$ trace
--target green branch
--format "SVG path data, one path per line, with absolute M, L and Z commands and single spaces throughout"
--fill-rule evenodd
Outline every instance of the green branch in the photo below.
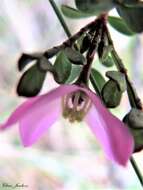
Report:
M 55 0 L 49 0 L 50 3 L 54 10 L 54 11 L 56 14 L 64 30 L 68 37 L 71 37 L 71 33 L 68 28 L 60 12 L 60 11 L 57 6 L 55 2 L 53 1 Z

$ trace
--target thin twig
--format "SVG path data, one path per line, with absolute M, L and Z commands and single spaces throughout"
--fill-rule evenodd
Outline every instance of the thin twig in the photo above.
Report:
M 48 58 L 48 59 L 52 57 L 56 54 L 61 50 L 65 48 L 66 47 L 72 46 L 77 39 L 91 28 L 94 26 L 96 26 L 96 18 L 95 20 L 89 23 L 78 31 L 78 32 L 71 36 L 61 44 L 50 49 L 46 51 L 45 50 L 44 56 Z
M 71 34 L 62 16 L 59 9 L 58 8 L 55 2 L 53 1 L 55 0 L 49 0 L 50 3 L 54 10 L 54 11 L 56 14 L 62 26 L 68 37 L 72 36 L 71 35 Z
M 64 42 L 64 43 L 59 46 L 55 47 L 56 49 L 57 47 L 57 51 L 61 50 L 61 49 L 65 48 L 65 45 L 70 45 L 74 43 L 80 36 L 86 32 L 91 28 L 96 25 L 96 19 L 85 26 L 86 27 L 81 28 L 79 32 L 78 32 L 74 35 L 72 35 L 68 28 L 68 26 L 67 26 L 63 17 L 54 0 L 49 0 L 59 20 L 64 30 L 67 35 L 68 38 L 69 36 L 69 39 Z M 92 79 L 95 77 L 91 76 L 90 78 L 92 84 L 95 88 L 96 84 L 95 85 L 94 80 L 91 80 Z M 46 51 L 44 55 L 48 58 L 49 58 L 49 51 L 50 50 Z M 97 86 L 96 89 L 98 89 Z M 52 50 L 51 48 L 50 51 Z M 97 93 L 98 95 L 98 92 Z
M 132 165 L 132 167 L 133 167 L 136 174 L 137 175 L 140 182 L 143 187 L 143 178 L 141 173 L 134 158 L 132 156 L 130 160 L 130 161 Z

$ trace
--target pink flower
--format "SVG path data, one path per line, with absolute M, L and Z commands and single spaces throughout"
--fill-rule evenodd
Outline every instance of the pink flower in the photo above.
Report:
M 5 124 L 1 125 L 1 129 L 5 129 L 17 122 L 19 123 L 19 127 L 22 143 L 26 146 L 30 146 L 38 140 L 47 130 L 59 117 L 62 113 L 64 117 L 69 119 L 71 122 L 84 120 L 87 124 L 102 146 L 107 156 L 114 161 L 124 166 L 125 166 L 133 151 L 133 147 L 134 145 L 132 136 L 125 125 L 117 118 L 110 113 L 104 106 L 101 102 L 97 95 L 88 89 L 80 87 L 76 85 L 61 85 L 61 86 L 43 95 L 32 98 L 28 100 L 16 109 L 9 118 Z

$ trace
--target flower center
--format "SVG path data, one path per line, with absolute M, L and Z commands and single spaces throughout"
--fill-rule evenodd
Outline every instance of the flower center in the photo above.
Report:
M 67 119 L 68 118 L 70 122 L 73 122 L 78 121 L 78 122 L 82 121 L 84 117 L 87 113 L 89 110 L 91 106 L 91 101 L 88 97 L 84 92 L 79 91 L 77 92 L 71 93 L 63 97 L 62 100 L 63 117 Z

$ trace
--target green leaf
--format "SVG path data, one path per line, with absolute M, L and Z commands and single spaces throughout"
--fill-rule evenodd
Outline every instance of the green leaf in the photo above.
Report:
M 141 150 L 142 148 L 143 150 L 143 137 L 142 139 L 143 135 L 143 114 L 142 110 L 136 109 L 137 108 L 132 108 L 128 114 L 124 117 L 123 122 L 126 123 L 126 124 L 129 128 L 134 138 L 134 142 L 135 144 L 134 148 L 134 152 L 137 152 Z
M 62 5 L 61 8 L 62 13 L 67 17 L 73 19 L 78 19 L 90 17 L 95 15 L 93 14 L 89 14 L 85 13 L 73 8 L 66 5 Z
M 120 103 L 122 95 L 122 92 L 120 91 L 116 82 L 112 80 L 109 80 L 104 86 L 102 89 L 102 97 L 104 104 L 105 102 L 106 107 L 110 108 L 114 108 L 118 106 Z
M 108 71 L 107 70 L 106 75 L 109 79 L 114 80 L 117 84 L 121 92 L 123 92 L 127 89 L 125 75 L 122 73 L 118 71 Z
M 37 61 L 37 64 L 40 70 L 45 72 L 50 71 L 48 72 L 53 72 L 53 66 L 51 62 L 44 56 L 40 56 L 42 57 Z
M 65 51 L 62 51 L 58 53 L 55 63 L 53 69 L 54 67 L 54 77 L 56 82 L 60 84 L 62 84 L 66 82 L 69 77 L 70 73 L 71 73 L 72 65 L 71 63 L 64 52 Z
M 80 52 L 73 49 L 69 47 L 68 47 L 64 49 L 64 52 L 68 59 L 74 64 L 81 65 L 85 64 L 85 58 L 84 57 Z
M 40 53 L 36 53 L 30 54 L 23 53 L 19 59 L 18 62 L 18 70 L 21 71 L 25 68 L 25 66 L 34 60 L 39 59 L 39 57 L 42 55 Z
M 79 65 L 74 65 L 73 63 L 72 68 L 72 69 L 69 77 L 66 82 L 67 84 L 72 82 L 78 78 L 82 70 L 82 67 Z
M 119 17 L 109 16 L 108 18 L 108 22 L 109 22 L 111 26 L 119 32 L 125 35 L 126 35 L 130 36 L 135 34 L 135 33 L 131 31 L 133 30 L 131 30 L 123 19 Z
M 124 19 L 128 26 L 132 31 L 136 33 L 140 33 L 143 32 L 143 7 L 139 8 L 134 8 L 136 7 L 129 8 L 125 6 L 121 5 L 118 5 L 117 8 L 117 10 L 120 16 Z
M 101 60 L 101 62 L 102 64 L 107 67 L 112 67 L 114 65 L 114 61 L 110 55 L 109 55 L 105 58 L 107 59 Z
M 140 0 L 122 0 L 122 3 L 121 1 L 119 2 L 119 0 L 116 1 L 120 3 L 127 7 L 135 7 L 133 8 L 138 7 L 143 7 L 143 2 Z
M 76 7 L 81 11 L 87 13 L 94 14 L 92 13 L 96 14 L 94 15 L 99 14 L 103 12 L 106 12 L 112 9 L 113 7 L 114 9 L 114 5 L 115 5 L 113 1 L 114 0 L 101 0 L 103 1 L 99 0 L 101 1 L 97 0 L 75 0 Z
M 91 44 L 91 39 L 89 35 L 86 35 L 85 37 L 84 35 L 80 45 L 80 52 L 83 53 L 86 51 L 87 51 Z
M 91 72 L 92 80 L 94 80 L 94 84 L 95 83 L 97 87 L 99 92 L 101 92 L 102 89 L 106 82 L 104 78 L 101 74 L 100 72 L 93 68 L 92 68 Z
M 17 87 L 17 92 L 19 96 L 32 97 L 37 95 L 40 91 L 42 87 L 46 74 L 46 72 L 42 72 L 38 67 L 37 64 L 35 64 L 26 71 L 25 71 L 20 80 Z

